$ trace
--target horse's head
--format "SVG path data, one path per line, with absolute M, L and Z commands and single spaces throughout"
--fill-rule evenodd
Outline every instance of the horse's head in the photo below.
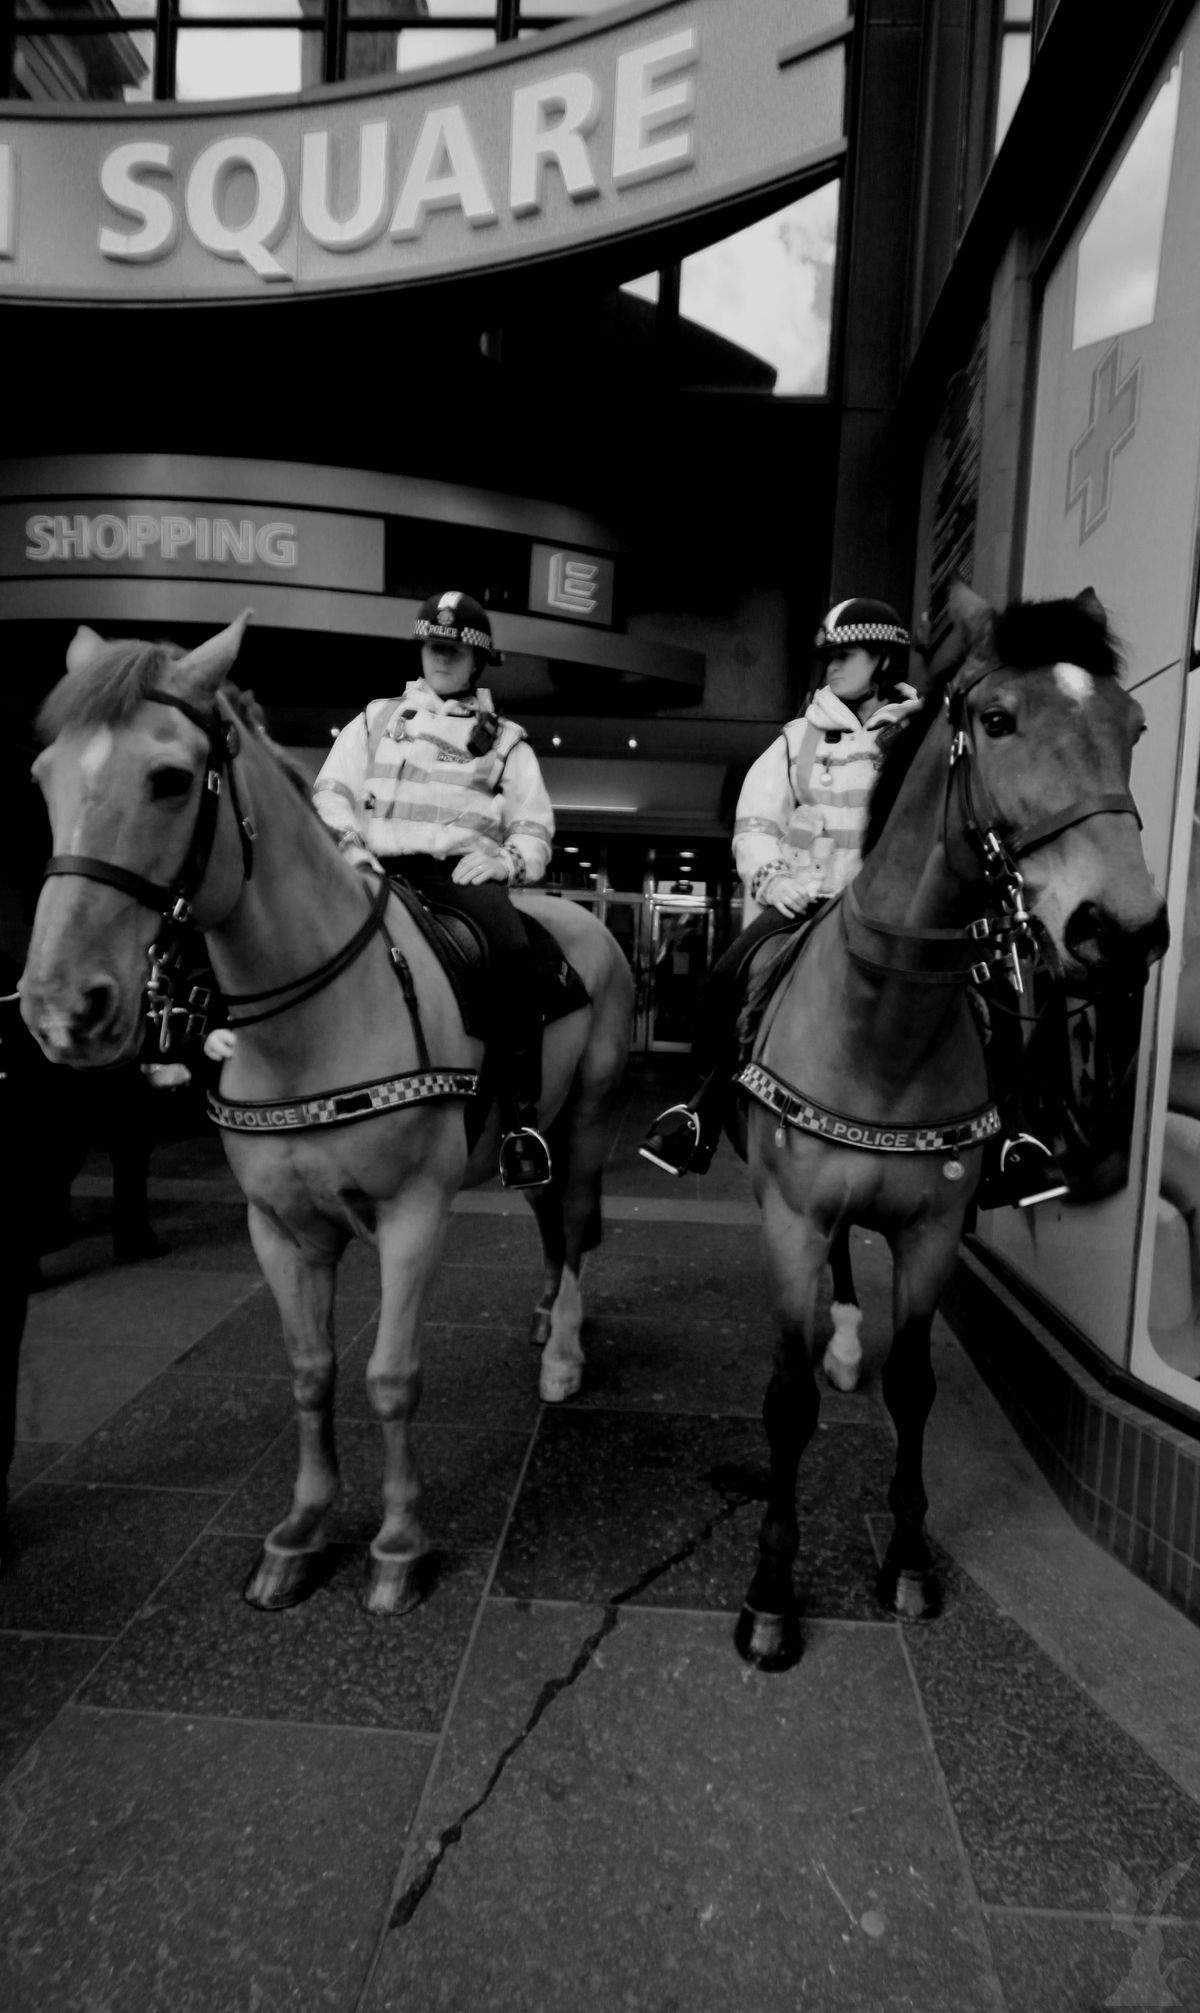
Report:
M 1102 606 L 1089 588 L 1075 600 L 1014 603 L 999 613 L 961 586 L 952 592 L 952 611 L 965 636 L 968 656 L 949 687 L 951 718 L 962 731 L 957 797 L 965 818 L 993 831 L 1017 861 L 1029 907 L 1051 939 L 1069 984 L 1135 979 L 1163 954 L 1169 941 L 1165 902 L 1149 876 L 1129 786 L 1133 747 L 1145 728 L 1142 708 L 1120 683 L 1118 656 Z
M 239 886 L 238 838 L 230 820 L 216 818 L 217 795 L 208 785 L 214 747 L 204 721 L 219 729 L 217 690 L 235 662 L 248 614 L 188 654 L 170 645 L 105 640 L 81 627 L 67 650 L 67 672 L 45 702 L 38 724 L 47 744 L 33 767 L 49 810 L 55 856 L 41 891 L 21 991 L 23 1017 L 50 1058 L 79 1066 L 101 1066 L 135 1057 L 144 1033 L 143 1000 L 151 944 L 196 852 L 195 837 L 213 819 L 206 859 L 200 863 L 205 905 L 231 904 Z

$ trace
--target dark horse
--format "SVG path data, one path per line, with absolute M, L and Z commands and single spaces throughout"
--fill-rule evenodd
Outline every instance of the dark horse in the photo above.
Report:
M 419 1320 L 458 1189 L 496 1172 L 496 1114 L 470 1148 L 463 1116 L 484 1049 L 465 1029 L 453 988 L 418 925 L 388 885 L 351 867 L 238 694 L 223 685 L 241 643 L 245 617 L 191 653 L 79 632 L 68 651 L 68 672 L 42 709 L 48 744 L 35 765 L 51 814 L 55 851 L 38 904 L 22 989 L 22 1014 L 51 1059 L 88 1068 L 131 1057 L 142 1043 L 149 948 L 180 904 L 203 933 L 239 1039 L 220 1083 L 228 1158 L 247 1199 L 251 1241 L 281 1314 L 299 1423 L 299 1465 L 291 1508 L 266 1539 L 245 1595 L 257 1607 L 287 1606 L 309 1591 L 339 1482 L 333 1431 L 333 1306 L 338 1261 L 353 1235 L 379 1249 L 382 1304 L 366 1385 L 384 1437 L 383 1522 L 373 1541 L 366 1605 L 379 1614 L 409 1606 L 426 1584 L 412 1428 L 421 1390 Z M 568 901 L 522 896 L 583 980 L 589 1003 L 546 1028 L 541 1122 L 552 1130 L 555 1181 L 530 1197 L 545 1249 L 546 1286 L 534 1319 L 544 1400 L 561 1401 L 578 1389 L 582 1372 L 580 1273 L 583 1253 L 598 1241 L 600 1184 L 609 1110 L 624 1067 L 631 1025 L 632 983 L 620 946 L 584 909 Z
M 748 1161 L 762 1217 L 779 1331 L 775 1370 L 763 1405 L 771 1472 L 758 1563 L 735 1634 L 740 1653 L 764 1669 L 786 1668 L 801 1653 L 800 1629 L 791 1573 L 798 1546 L 796 1487 L 800 1457 L 817 1424 L 819 1395 L 812 1365 L 817 1294 L 833 1241 L 853 1223 L 882 1231 L 894 1257 L 893 1339 L 881 1383 L 898 1439 L 889 1501 L 895 1523 L 878 1583 L 882 1601 L 907 1619 L 934 1614 L 940 1599 L 924 1529 L 923 1434 L 935 1391 L 929 1351 L 932 1316 L 951 1271 L 978 1177 L 983 1141 L 997 1129 L 968 982 L 1035 944 L 1074 992 L 1142 977 L 1167 946 L 1166 906 L 1149 878 L 1129 783 L 1132 748 L 1144 725 L 1140 706 L 1121 686 L 1115 649 L 1101 605 L 1089 591 L 1074 601 L 1015 603 L 999 614 L 961 589 L 952 600 L 965 651 L 932 685 L 922 709 L 891 749 L 876 785 L 861 871 L 842 899 L 821 914 L 768 1004 L 741 1087 L 748 1092 Z

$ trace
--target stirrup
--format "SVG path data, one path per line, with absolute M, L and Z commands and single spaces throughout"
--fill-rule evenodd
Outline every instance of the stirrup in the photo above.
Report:
M 521 1125 L 505 1133 L 499 1146 L 499 1168 L 502 1185 L 506 1188 L 529 1189 L 544 1187 L 552 1181 L 552 1166 L 549 1148 L 544 1138 L 534 1127 Z
M 705 1148 L 701 1120 L 698 1112 L 688 1105 L 675 1105 L 660 1114 L 638 1150 L 641 1157 L 668 1174 L 679 1178 L 690 1172 L 703 1173 L 712 1159 L 712 1150 Z M 678 1120 L 678 1124 L 670 1125 L 671 1120 Z

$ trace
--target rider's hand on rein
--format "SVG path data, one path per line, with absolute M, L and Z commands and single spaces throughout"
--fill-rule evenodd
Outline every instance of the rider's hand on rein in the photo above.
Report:
M 509 883 L 511 877 L 511 865 L 506 857 L 491 855 L 474 848 L 459 858 L 452 872 L 452 880 L 459 885 L 481 884 L 493 880 Z
M 767 905 L 778 910 L 787 917 L 798 916 L 811 902 L 812 896 L 798 880 L 780 875 L 771 880 L 764 892 Z

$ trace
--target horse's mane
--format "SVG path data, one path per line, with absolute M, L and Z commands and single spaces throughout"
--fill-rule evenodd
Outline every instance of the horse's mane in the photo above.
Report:
M 48 743 L 67 730 L 121 725 L 130 721 L 169 665 L 187 654 L 177 645 L 166 642 L 154 643 L 128 639 L 105 640 L 85 668 L 67 672 L 52 689 L 40 709 L 35 724 L 39 738 Z
M 67 730 L 123 725 L 132 719 L 169 666 L 188 654 L 174 643 L 119 639 L 105 642 L 83 669 L 67 672 L 50 692 L 38 713 L 34 727 L 42 742 L 48 743 Z M 313 810 L 309 777 L 305 771 L 271 736 L 264 710 L 252 691 L 224 681 L 219 691 L 241 723 L 259 740 L 308 807 Z
M 931 726 L 941 712 L 947 688 L 969 656 L 982 668 L 1029 671 L 1060 663 L 1073 664 L 1100 678 L 1118 676 L 1123 662 L 1118 644 L 1098 601 L 1060 600 L 1015 601 L 999 612 L 973 641 L 960 631 L 957 648 L 937 668 L 925 692 L 920 709 L 892 732 L 872 791 L 862 851 L 865 858 L 879 840 L 905 778 Z

